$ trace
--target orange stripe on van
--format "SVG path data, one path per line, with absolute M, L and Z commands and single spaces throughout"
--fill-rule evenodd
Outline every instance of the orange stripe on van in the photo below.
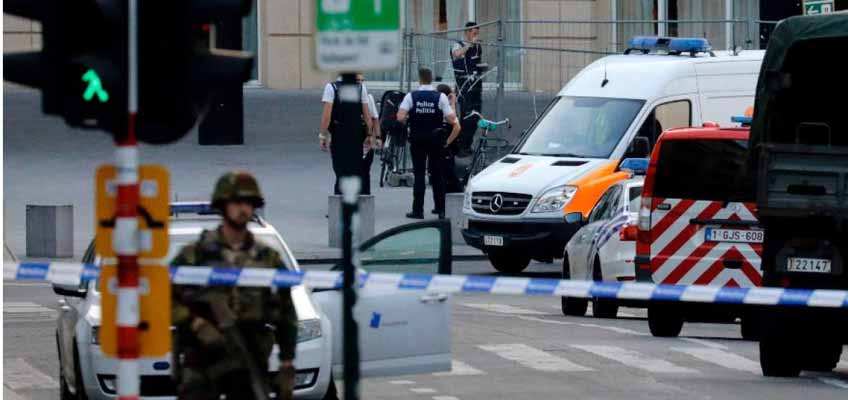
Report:
M 606 190 L 614 184 L 618 182 L 629 178 L 629 173 L 622 171 L 615 172 L 620 161 L 616 160 L 612 160 L 603 164 L 583 177 L 571 183 L 579 188 L 574 197 L 564 209 L 565 214 L 573 212 L 581 212 L 586 218 L 590 214 L 596 203 Z

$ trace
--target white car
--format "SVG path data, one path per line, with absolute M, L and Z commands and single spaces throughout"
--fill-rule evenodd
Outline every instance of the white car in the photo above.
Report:
M 450 342 L 450 300 L 448 295 L 435 294 L 423 295 L 419 292 L 382 292 L 366 288 L 360 291 L 354 314 L 360 330 L 360 368 L 362 377 L 426 373 L 450 370 L 451 365 Z M 105 356 L 99 345 L 98 334 L 101 323 L 101 295 L 94 280 L 76 287 L 54 285 L 54 290 L 60 297 L 61 312 L 57 322 L 56 340 L 60 359 L 60 387 L 62 399 L 111 399 L 116 397 L 116 360 Z M 295 399 L 337 398 L 333 379 L 342 377 L 341 292 L 337 290 L 313 291 L 302 286 L 292 288 L 292 297 L 298 316 L 298 336 L 295 361 L 296 375 Z M 444 221 L 427 221 L 394 228 L 360 245 L 361 266 L 368 271 L 408 273 L 450 273 L 450 226 Z M 203 229 L 214 229 L 221 218 L 212 214 L 205 203 L 173 204 L 169 229 L 170 239 L 169 260 L 186 244 L 197 239 Z M 141 359 L 141 397 L 147 399 L 173 399 L 176 391 L 170 375 L 172 361 L 170 354 L 161 358 Z M 287 268 L 298 271 L 299 265 L 275 228 L 258 216 L 247 226 L 255 237 L 280 252 Z M 103 261 L 95 254 L 92 242 L 82 261 L 102 265 Z M 276 345 L 269 361 L 269 373 L 276 371 L 279 365 Z
M 635 250 L 637 214 L 640 206 L 644 177 L 636 177 L 616 183 L 605 192 L 593 209 L 585 223 L 575 234 L 566 246 L 563 262 L 563 279 L 621 282 L 635 280 Z M 592 316 L 600 318 L 614 318 L 617 314 L 619 303 L 613 299 L 593 298 Z M 588 307 L 588 299 L 562 297 L 562 310 L 565 315 L 584 315 Z M 580 218 L 579 214 L 571 218 Z

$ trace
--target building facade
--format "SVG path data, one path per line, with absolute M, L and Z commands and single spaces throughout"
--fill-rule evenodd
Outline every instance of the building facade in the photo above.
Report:
M 659 34 L 706 37 L 719 49 L 738 45 L 747 48 L 759 48 L 763 37 L 760 26 L 743 23 L 724 23 L 711 21 L 733 19 L 759 19 L 763 16 L 800 12 L 801 0 L 401 0 L 402 26 L 411 32 L 426 33 L 460 28 L 469 20 L 481 22 L 505 19 L 503 38 L 509 46 L 505 55 L 506 82 L 518 88 L 542 90 L 558 88 L 586 64 L 604 53 L 623 50 L 629 37 L 639 34 Z M 243 20 L 243 47 L 255 53 L 257 60 L 250 85 L 279 89 L 303 89 L 319 87 L 333 75 L 315 70 L 313 59 L 314 0 L 257 0 L 252 14 Z M 426 65 L 435 69 L 438 75 L 450 80 L 448 48 L 459 33 L 449 33 L 437 38 L 423 38 L 414 43 L 411 57 L 414 65 Z M 41 47 L 40 24 L 4 14 L 4 52 L 32 50 Z M 368 72 L 368 80 L 396 84 L 403 78 L 401 68 L 394 71 Z M 498 26 L 486 26 L 482 32 L 483 40 L 493 45 L 498 41 Z M 650 23 L 644 20 L 697 20 L 705 22 L 672 24 Z M 497 49 L 493 46 L 487 53 L 494 63 Z M 838 0 L 837 8 L 843 7 L 848 0 Z

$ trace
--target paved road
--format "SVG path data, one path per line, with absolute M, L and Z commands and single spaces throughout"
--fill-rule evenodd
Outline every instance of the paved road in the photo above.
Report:
M 453 298 L 453 318 L 452 331 L 454 370 L 449 373 L 370 379 L 363 382 L 363 399 L 443 400 L 576 398 L 583 399 L 778 399 L 845 399 L 848 394 L 848 354 L 834 373 L 806 374 L 798 379 L 765 378 L 760 375 L 756 343 L 741 340 L 738 325 L 687 324 L 680 339 L 662 339 L 650 337 L 644 310 L 624 308 L 618 319 L 600 320 L 589 318 L 564 317 L 560 312 L 558 299 L 480 295 L 460 295 Z M 47 285 L 8 283 L 4 285 L 4 393 L 23 399 L 42 399 L 57 398 L 58 367 L 53 336 L 56 299 Z M 455 264 L 455 272 L 463 274 L 488 274 L 490 266 L 481 262 Z M 556 265 L 532 264 L 528 276 L 555 277 L 558 269 Z

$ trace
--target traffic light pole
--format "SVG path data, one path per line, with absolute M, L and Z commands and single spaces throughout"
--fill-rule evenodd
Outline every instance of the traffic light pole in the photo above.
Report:
M 117 299 L 117 339 L 118 351 L 117 394 L 119 400 L 138 400 L 140 388 L 139 367 L 138 359 L 140 350 L 138 325 L 140 321 L 139 292 L 139 267 L 138 262 L 139 240 L 138 217 L 139 193 L 138 174 L 139 160 L 135 128 L 136 116 L 138 108 L 138 0 L 128 0 L 128 113 L 126 135 L 116 135 L 117 207 L 113 244 L 117 257 L 118 292 Z

